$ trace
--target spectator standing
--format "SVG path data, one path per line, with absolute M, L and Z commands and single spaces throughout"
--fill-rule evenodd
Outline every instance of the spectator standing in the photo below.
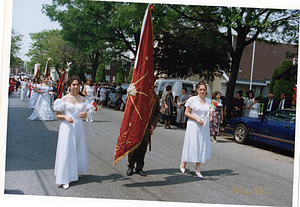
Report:
M 249 117 L 256 118 L 260 117 L 259 116 L 259 100 L 257 97 L 255 98 L 253 103 L 250 107 Z
M 254 93 L 251 89 L 248 93 L 247 98 L 245 102 L 245 110 L 244 115 L 245 117 L 249 117 L 249 113 L 251 109 L 250 107 L 251 107 L 254 102 L 254 97 L 255 99 L 254 94 Z
M 274 100 L 274 96 L 271 92 L 269 95 L 269 98 L 264 101 L 263 114 L 264 115 L 265 115 L 278 109 L 278 104 L 276 100 Z
M 281 101 L 280 101 L 278 109 L 282 110 L 281 109 L 291 108 L 291 104 L 292 105 L 290 100 L 286 99 L 286 95 L 287 94 L 283 93 L 281 95 Z
M 242 97 L 243 92 L 241 90 L 237 92 L 236 93 L 236 97 L 233 99 L 232 104 L 233 109 L 232 116 L 233 117 L 242 117 L 243 111 L 244 99 Z
M 185 88 L 182 89 L 182 94 L 180 95 L 179 96 L 177 100 L 177 107 L 178 105 L 177 114 L 176 121 L 179 125 L 177 126 L 180 128 L 184 128 L 185 126 L 186 121 L 186 117 L 184 113 L 185 113 L 185 106 L 184 106 L 186 102 L 189 97 L 186 92 L 187 92 L 187 89 Z
M 173 111 L 173 104 L 174 104 L 172 91 L 172 87 L 171 85 L 167 85 L 166 87 L 166 91 L 162 96 L 161 114 L 163 120 L 164 120 L 165 125 L 165 129 L 171 129 L 170 124 L 172 119 Z
M 223 107 L 221 98 L 221 94 L 219 91 L 215 91 L 212 95 L 212 101 L 216 102 L 217 104 L 217 105 L 214 112 L 212 114 L 212 120 L 210 123 L 210 135 L 214 136 L 213 137 L 212 141 L 215 143 L 218 143 L 217 139 L 216 141 L 216 136 L 219 136 L 220 126 L 221 121 L 223 121 Z
M 116 97 L 115 106 L 116 106 L 115 109 L 116 110 L 120 109 L 120 105 L 122 97 L 122 90 L 123 90 L 120 83 L 118 83 L 116 88 L 116 92 L 115 99 Z

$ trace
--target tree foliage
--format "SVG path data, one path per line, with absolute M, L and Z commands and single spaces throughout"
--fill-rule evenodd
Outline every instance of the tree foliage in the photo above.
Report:
M 95 79 L 97 69 L 98 65 L 102 62 L 112 61 L 126 59 L 134 59 L 136 53 L 136 49 L 139 42 L 140 32 L 143 15 L 147 5 L 143 4 L 116 2 L 97 1 L 75 0 L 63 1 L 65 0 L 53 0 L 52 5 L 43 5 L 43 10 L 52 21 L 58 21 L 62 27 L 62 34 L 64 39 L 71 42 L 81 51 L 88 55 L 92 70 L 92 79 Z
M 56 30 L 45 30 L 41 32 L 35 33 L 30 33 L 30 36 L 33 42 L 30 45 L 29 51 L 26 55 L 30 57 L 30 62 L 34 63 L 41 63 L 40 67 L 42 74 L 44 71 L 45 65 L 48 58 L 52 58 L 49 62 L 50 66 L 55 68 L 60 77 L 60 74 L 66 66 L 66 62 L 73 62 L 70 66 L 70 70 L 69 74 L 76 74 L 83 79 L 84 73 L 89 65 L 87 63 L 87 57 L 83 54 L 78 52 L 77 48 L 73 46 L 68 42 L 63 39 L 61 33 L 60 35 L 60 30 L 54 29 Z
M 121 84 L 125 82 L 125 71 L 123 67 L 121 67 L 117 70 L 116 83 L 120 83 Z
M 270 86 L 270 93 L 274 93 L 275 99 L 280 100 L 281 93 L 285 93 L 288 99 L 292 100 L 294 92 L 294 88 L 296 83 L 296 77 L 295 75 L 291 75 L 287 72 L 293 67 L 293 62 L 289 60 L 286 60 L 282 61 L 281 65 L 274 70 L 273 73 Z
M 227 87 L 226 100 L 227 110 L 226 115 L 229 120 L 232 109 L 231 103 L 233 98 L 235 86 L 241 58 L 245 47 L 257 40 L 266 42 L 269 44 L 281 41 L 287 43 L 294 43 L 298 40 L 299 22 L 299 11 L 295 10 L 272 9 L 260 8 L 259 9 L 253 8 L 220 7 L 196 6 L 169 5 L 172 9 L 180 14 L 186 25 L 190 28 L 202 28 L 214 34 L 212 37 L 220 37 L 225 40 L 227 50 L 231 59 L 231 70 L 229 80 Z M 234 35 L 236 40 L 234 45 L 232 41 L 232 35 Z
M 18 55 L 22 45 L 22 43 L 21 43 L 23 35 L 16 32 L 14 31 L 16 30 L 12 29 L 11 36 L 11 43 L 10 60 L 10 66 L 18 66 L 23 63 L 23 61 L 17 58 L 17 54 Z
M 133 69 L 133 67 L 132 67 L 129 72 L 128 78 L 127 79 L 127 83 L 129 83 L 130 84 L 132 79 Z
M 104 82 L 106 81 L 105 74 L 106 76 L 105 66 L 104 64 L 100 64 L 97 69 L 96 78 L 95 77 L 96 82 Z

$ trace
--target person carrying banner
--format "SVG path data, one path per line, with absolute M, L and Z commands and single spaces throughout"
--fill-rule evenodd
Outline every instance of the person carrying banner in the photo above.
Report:
M 148 126 L 143 137 L 142 141 L 138 147 L 132 152 L 128 154 L 128 168 L 126 172 L 127 175 L 129 176 L 133 174 L 134 165 L 136 164 L 135 170 L 137 174 L 139 174 L 143 176 L 146 176 L 146 174 L 143 170 L 144 164 L 144 160 L 147 149 L 148 143 L 152 144 L 150 138 L 153 133 L 154 129 L 155 129 L 160 117 L 160 115 L 159 96 L 155 93 L 154 92 L 154 97 L 155 103 L 154 103 L 150 117 Z

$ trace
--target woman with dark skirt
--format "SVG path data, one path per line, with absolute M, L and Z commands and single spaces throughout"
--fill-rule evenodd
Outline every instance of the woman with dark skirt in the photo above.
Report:
M 215 143 L 218 143 L 217 139 L 216 141 L 216 136 L 219 136 L 220 126 L 221 121 L 223 121 L 223 107 L 221 98 L 221 94 L 219 91 L 215 91 L 212 95 L 212 101 L 217 103 L 215 104 L 217 105 L 214 112 L 212 114 L 212 120 L 210 123 L 210 135 L 214 136 L 213 137 L 212 141 Z
M 186 121 L 186 117 L 184 113 L 185 113 L 185 104 L 187 100 L 190 97 L 187 94 L 187 90 L 186 88 L 182 88 L 182 94 L 178 97 L 177 102 L 178 107 L 177 112 L 176 122 L 180 125 L 177 126 L 180 128 L 184 128 L 185 126 Z
M 166 87 L 166 91 L 162 96 L 162 101 L 161 110 L 162 118 L 164 121 L 165 125 L 165 129 L 171 129 L 170 124 L 172 119 L 173 109 L 173 100 L 172 87 L 171 85 L 167 85 Z

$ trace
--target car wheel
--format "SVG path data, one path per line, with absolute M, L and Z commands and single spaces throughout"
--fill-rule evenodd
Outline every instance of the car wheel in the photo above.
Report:
M 123 111 L 125 110 L 125 105 L 123 101 L 122 102 L 120 106 L 120 110 Z
M 248 131 L 247 127 L 243 124 L 239 124 L 235 127 L 234 134 L 234 138 L 235 142 L 242 144 L 242 143 L 246 143 L 248 140 Z

